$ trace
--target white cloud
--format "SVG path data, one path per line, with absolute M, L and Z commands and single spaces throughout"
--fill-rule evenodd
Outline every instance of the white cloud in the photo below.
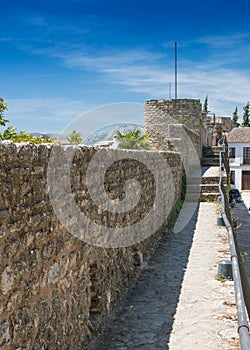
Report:
M 76 100 L 59 99 L 47 98 L 49 99 L 41 98 L 31 98 L 29 99 L 8 99 L 8 111 L 5 116 L 10 120 L 10 124 L 17 128 L 19 130 L 24 130 L 28 132 L 36 131 L 43 132 L 61 132 L 67 124 L 81 114 L 90 108 L 91 106 L 84 101 Z
M 248 94 L 250 90 L 250 71 L 245 64 L 248 59 L 250 33 L 236 33 L 225 36 L 209 36 L 201 38 L 189 43 L 184 43 L 185 50 L 190 47 L 189 55 L 180 56 L 178 64 L 178 98 L 195 98 L 204 99 L 207 94 L 209 97 L 210 109 L 217 114 L 224 115 L 231 115 L 236 105 L 240 109 L 250 98 Z M 173 91 L 174 71 L 173 62 L 164 51 L 156 51 L 149 47 L 140 47 L 132 49 L 121 49 L 110 47 L 103 49 L 88 46 L 81 43 L 73 43 L 69 46 L 62 43 L 42 49 L 28 48 L 33 54 L 44 54 L 61 60 L 64 66 L 70 69 L 95 74 L 107 85 L 124 85 L 131 91 L 143 95 L 147 98 L 169 98 L 169 83 L 171 82 Z M 203 53 L 202 59 L 197 55 L 194 59 L 192 53 L 193 45 L 199 45 L 203 44 L 200 49 Z M 63 115 L 59 105 L 59 109 Z
M 249 43 L 250 36 L 250 32 L 239 32 L 237 33 L 233 33 L 225 35 L 209 36 L 202 37 L 196 40 L 195 42 L 202 44 L 206 44 L 210 46 L 210 47 L 223 48 L 227 47 L 235 52 L 235 48 L 244 44 L 248 42 Z
M 164 54 L 152 52 L 141 48 L 137 50 L 126 51 L 108 50 L 109 54 L 106 53 L 98 55 L 88 53 L 86 49 L 84 53 L 76 50 L 72 52 L 57 52 L 56 55 L 62 59 L 65 65 L 70 68 L 85 69 L 90 70 L 105 76 L 105 80 L 112 83 L 125 85 L 133 91 L 149 93 L 152 95 L 162 90 L 166 96 L 166 87 L 168 83 L 174 80 L 173 64 L 169 61 L 169 65 L 163 63 Z M 181 92 L 183 96 L 197 93 L 199 97 L 203 89 L 205 95 L 210 94 L 218 97 L 219 96 L 226 102 L 230 101 L 234 102 L 246 100 L 249 89 L 249 72 L 245 70 L 241 70 L 240 66 L 233 68 L 228 68 L 226 60 L 230 60 L 230 52 L 228 52 L 228 57 L 223 56 L 216 60 L 213 56 L 206 58 L 209 63 L 190 60 L 184 60 L 179 62 L 180 65 L 178 78 Z M 221 41 L 222 37 L 200 39 L 201 41 L 211 43 L 215 45 Z M 242 40 L 250 35 L 235 35 L 234 42 Z M 241 57 L 241 53 L 237 50 L 237 54 Z

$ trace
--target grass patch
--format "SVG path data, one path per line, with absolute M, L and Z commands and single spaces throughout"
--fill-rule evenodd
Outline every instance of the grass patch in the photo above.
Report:
M 215 277 L 216 280 L 222 283 L 226 282 L 226 277 L 219 271 Z
M 174 225 L 179 214 L 183 204 L 183 200 L 180 198 L 178 198 L 174 207 L 170 213 L 168 218 L 167 227 L 168 228 L 172 228 Z
M 184 202 L 186 193 L 186 174 L 184 170 L 182 176 L 181 191 L 180 196 L 176 201 L 174 208 L 171 211 L 168 217 L 167 224 L 166 226 L 168 229 L 173 227 L 180 212 Z

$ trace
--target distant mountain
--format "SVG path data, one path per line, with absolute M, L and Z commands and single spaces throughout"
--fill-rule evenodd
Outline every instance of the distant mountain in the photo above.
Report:
M 136 129 L 140 129 L 143 133 L 144 132 L 144 128 L 142 125 L 129 123 L 128 124 L 124 123 L 116 123 L 118 124 L 114 124 L 103 127 L 89 134 L 85 137 L 83 139 L 83 144 L 88 145 L 93 145 L 100 142 L 105 141 L 112 140 L 117 131 L 122 132 L 120 133 L 125 133 L 132 130 Z
M 30 134 L 37 137 L 41 137 L 45 135 L 49 137 L 49 138 L 56 139 L 61 139 L 66 138 L 66 136 L 59 133 L 45 133 L 31 132 Z
M 114 123 L 116 124 L 111 124 L 107 126 L 105 126 L 94 131 L 83 137 L 82 143 L 86 145 L 90 146 L 103 141 L 113 140 L 113 137 L 117 131 L 120 131 L 122 134 L 135 129 L 138 128 L 144 133 L 144 128 L 143 126 L 139 124 L 129 123 Z M 46 133 L 32 132 L 31 135 L 36 136 L 42 136 L 46 135 L 50 138 L 57 140 L 67 139 L 69 135 L 69 133 L 65 134 L 59 133 Z
M 44 134 L 36 133 L 38 132 L 34 132 L 30 133 L 32 136 L 39 137 L 43 135 Z

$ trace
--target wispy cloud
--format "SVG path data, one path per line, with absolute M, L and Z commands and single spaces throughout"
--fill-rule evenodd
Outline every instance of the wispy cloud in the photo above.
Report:
M 38 16 L 31 16 L 26 18 L 26 22 L 35 26 L 45 26 L 47 25 L 47 21 L 44 17 Z
M 207 53 L 209 60 L 215 62 L 219 61 L 219 64 L 229 65 L 234 64 L 234 65 L 239 64 L 243 65 L 248 67 L 250 46 L 250 32 L 246 32 L 242 33 L 233 33 L 228 35 L 208 36 L 200 38 L 194 42 L 203 46 L 203 51 Z
M 244 45 L 250 41 L 250 32 L 246 32 L 242 33 L 243 32 L 239 32 L 237 33 L 233 33 L 225 35 L 209 36 L 202 37 L 196 40 L 197 43 L 210 45 L 208 46 L 212 47 L 217 48 L 223 48 L 227 47 L 235 51 L 235 48 L 239 46 Z
M 53 73 L 51 73 L 46 74 L 42 74 L 26 75 L 22 75 L 18 76 L 16 75 L 12 77 L 10 77 L 7 79 L 5 79 L 5 81 L 8 80 L 16 80 L 31 79 L 48 78 L 54 78 L 60 76 L 61 76 L 61 74 Z
M 190 50 L 183 60 L 180 54 L 178 65 L 178 85 L 179 97 L 186 98 L 198 98 L 202 99 L 209 95 L 210 106 L 217 114 L 226 115 L 231 115 L 236 105 L 240 108 L 250 99 L 248 92 L 250 91 L 250 70 L 248 66 L 248 56 L 250 49 L 250 33 L 233 33 L 229 35 L 205 36 L 189 42 L 183 43 L 180 49 Z M 169 58 L 164 48 L 169 47 L 168 43 L 163 43 L 161 48 L 156 49 L 151 46 L 128 48 L 101 47 L 97 44 L 91 46 L 84 42 L 73 40 L 70 44 L 62 41 L 58 42 L 53 40 L 45 42 L 45 47 L 38 47 L 33 43 L 22 48 L 32 54 L 49 56 L 60 61 L 66 68 L 81 72 L 78 74 L 90 73 L 102 80 L 104 84 L 116 86 L 121 85 L 125 86 L 129 91 L 141 94 L 142 98 L 169 98 L 169 83 L 174 81 L 173 58 Z M 196 50 L 198 45 L 202 53 L 202 57 L 192 54 L 192 50 Z M 44 77 L 54 76 L 45 74 L 39 76 Z M 72 31 L 77 30 L 77 26 L 72 28 Z M 83 30 L 88 31 L 87 26 Z M 39 19 L 36 24 L 39 25 Z
M 67 67 L 74 68 L 90 69 L 100 74 L 105 75 L 105 79 L 111 83 L 125 85 L 131 90 L 136 92 L 145 93 L 155 98 L 167 95 L 169 82 L 173 81 L 173 63 L 163 64 L 163 54 L 144 50 L 138 50 L 117 52 L 95 56 L 75 52 L 73 56 L 71 52 L 60 53 L 60 57 Z M 179 63 L 179 90 L 182 97 L 186 97 L 201 98 L 210 95 L 214 105 L 218 109 L 219 113 L 231 113 L 232 105 L 238 103 L 244 104 L 249 99 L 248 92 L 250 89 L 250 82 L 245 70 L 241 70 L 240 67 L 228 69 L 226 63 L 230 53 L 228 50 L 226 58 L 224 54 L 217 60 L 211 55 L 202 63 L 193 59 L 185 59 L 185 61 Z M 237 55 L 241 56 L 240 51 Z M 227 108 L 224 107 L 227 103 Z
M 145 95 L 150 98 L 159 98 L 163 97 L 168 98 L 169 90 L 169 82 L 173 82 L 174 78 L 173 62 L 169 60 L 168 65 L 162 52 L 156 53 L 152 50 L 141 48 L 130 50 L 120 50 L 109 48 L 105 51 L 98 53 L 92 49 L 92 51 L 85 47 L 84 50 L 76 47 L 69 48 L 56 47 L 47 50 L 47 54 L 60 59 L 67 68 L 74 69 L 91 71 L 102 76 L 107 84 L 125 85 L 131 91 Z M 207 95 L 211 96 L 211 104 L 210 108 L 214 109 L 217 113 L 231 115 L 235 105 L 240 104 L 244 105 L 250 97 L 247 92 L 250 91 L 250 73 L 239 64 L 234 68 L 227 68 L 227 62 L 231 61 L 234 54 L 240 62 L 240 60 L 245 50 L 244 45 L 238 45 L 236 55 L 234 47 L 229 46 L 230 38 L 221 36 L 219 37 L 209 37 L 198 39 L 202 42 L 214 47 L 224 44 L 228 46 L 227 55 L 222 55 L 211 53 L 204 61 L 199 61 L 199 58 L 195 59 L 185 60 L 179 62 L 178 87 L 180 97 L 203 98 Z M 232 37 L 233 43 L 241 43 L 249 39 L 249 34 L 238 34 Z
M 118 49 L 109 47 L 101 48 L 97 47 L 95 48 L 82 44 L 72 44 L 70 47 L 61 43 L 44 49 L 40 49 L 30 47 L 29 49 L 35 54 L 45 54 L 62 60 L 63 64 L 70 68 L 86 68 L 101 71 L 118 67 L 133 65 L 139 66 L 148 62 L 159 62 L 163 58 L 163 54 L 159 52 L 153 52 L 141 47 L 134 49 Z
M 207 69 L 200 70 L 184 71 L 180 74 L 180 88 L 182 95 L 188 94 L 194 97 L 204 97 L 209 94 L 211 103 L 210 107 L 217 113 L 224 115 L 231 115 L 235 106 L 238 105 L 245 105 L 250 97 L 248 92 L 250 89 L 250 84 L 249 77 L 243 72 L 235 71 L 231 69 L 223 69 L 211 70 L 208 65 Z
M 89 104 L 84 101 L 79 100 L 75 100 L 47 98 L 37 98 L 23 99 L 8 99 L 8 111 L 5 116 L 10 120 L 10 124 L 15 126 L 19 130 L 25 130 L 29 132 L 35 131 L 46 132 L 61 132 L 66 125 L 91 107 Z

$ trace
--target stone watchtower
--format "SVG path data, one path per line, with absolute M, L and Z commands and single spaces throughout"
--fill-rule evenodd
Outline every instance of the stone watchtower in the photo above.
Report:
M 187 156 L 189 164 L 191 159 L 190 148 L 194 147 L 199 158 L 201 157 L 202 145 L 202 107 L 199 99 L 172 99 L 170 100 L 147 100 L 144 104 L 144 116 L 145 132 L 149 134 L 150 141 L 157 150 L 175 150 Z

